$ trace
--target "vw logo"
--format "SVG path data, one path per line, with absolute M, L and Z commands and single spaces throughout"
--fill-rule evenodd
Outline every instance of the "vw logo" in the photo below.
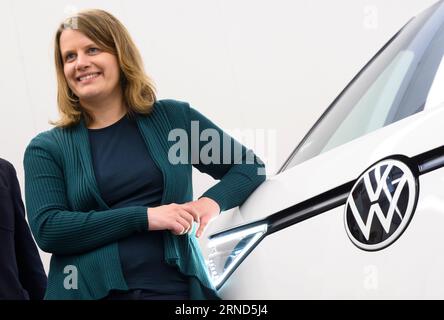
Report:
M 415 177 L 407 165 L 397 160 L 389 159 L 378 162 L 360 176 L 353 187 L 348 197 L 345 208 L 344 221 L 348 236 L 355 245 L 364 250 L 373 251 L 382 249 L 390 245 L 401 235 L 408 225 L 413 215 L 416 205 L 418 193 L 418 185 Z

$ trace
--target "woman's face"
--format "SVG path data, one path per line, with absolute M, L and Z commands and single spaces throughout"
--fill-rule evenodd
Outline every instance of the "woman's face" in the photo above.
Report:
M 92 103 L 102 101 L 111 95 L 116 94 L 121 94 L 119 78 L 120 76 L 120 68 L 116 56 L 107 52 L 102 51 L 92 40 L 79 31 L 73 30 L 64 30 L 60 37 L 60 48 L 62 57 L 64 64 L 64 74 L 70 88 L 80 100 L 80 102 L 87 102 Z

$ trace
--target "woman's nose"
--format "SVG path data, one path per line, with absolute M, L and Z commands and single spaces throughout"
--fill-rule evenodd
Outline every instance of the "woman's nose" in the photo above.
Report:
M 79 54 L 78 54 L 76 62 L 76 69 L 78 70 L 82 70 L 88 68 L 90 65 L 89 57 L 86 55 L 81 53 Z

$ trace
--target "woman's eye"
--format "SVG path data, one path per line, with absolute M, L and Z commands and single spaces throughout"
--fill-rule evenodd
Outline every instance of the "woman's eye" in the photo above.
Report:
M 65 61 L 71 61 L 75 58 L 75 54 L 74 53 L 70 53 L 65 56 Z
M 100 50 L 100 49 L 93 47 L 91 48 L 89 48 L 88 51 L 89 53 L 94 54 L 98 53 Z

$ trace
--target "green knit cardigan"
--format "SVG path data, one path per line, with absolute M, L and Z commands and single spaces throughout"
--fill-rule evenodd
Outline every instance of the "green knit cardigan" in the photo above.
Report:
M 41 249 L 52 254 L 45 299 L 99 299 L 105 297 L 111 289 L 128 290 L 119 259 L 118 240 L 137 232 L 148 231 L 147 207 L 139 206 L 115 209 L 110 209 L 101 197 L 94 174 L 86 124 L 82 120 L 78 125 L 68 128 L 55 128 L 37 135 L 27 147 L 24 158 L 25 178 L 25 195 L 29 223 L 36 241 Z M 140 132 L 153 159 L 163 174 L 164 184 L 162 204 L 189 202 L 193 200 L 192 179 L 192 166 L 220 181 L 201 195 L 215 200 L 223 211 L 242 204 L 246 199 L 266 178 L 262 173 L 265 165 L 254 154 L 229 136 L 213 123 L 186 103 L 173 100 L 160 100 L 155 103 L 150 115 L 135 115 Z M 168 141 L 170 130 L 179 128 L 185 130 L 191 145 L 191 121 L 199 121 L 199 134 L 206 129 L 216 129 L 221 136 L 220 143 L 222 149 L 222 134 L 242 150 L 240 158 L 235 158 L 239 153 L 231 152 L 230 164 L 186 163 L 172 164 L 168 159 L 168 152 L 177 141 Z M 164 231 L 164 258 L 167 263 L 178 267 L 189 278 L 191 299 L 215 299 L 219 298 L 210 280 L 194 233 L 177 236 L 168 231 Z M 199 141 L 198 148 L 189 148 L 188 160 L 208 142 Z M 254 163 L 246 161 L 247 156 L 254 156 Z M 73 277 L 75 268 L 77 279 Z M 70 285 L 66 285 L 67 280 L 71 281 Z

